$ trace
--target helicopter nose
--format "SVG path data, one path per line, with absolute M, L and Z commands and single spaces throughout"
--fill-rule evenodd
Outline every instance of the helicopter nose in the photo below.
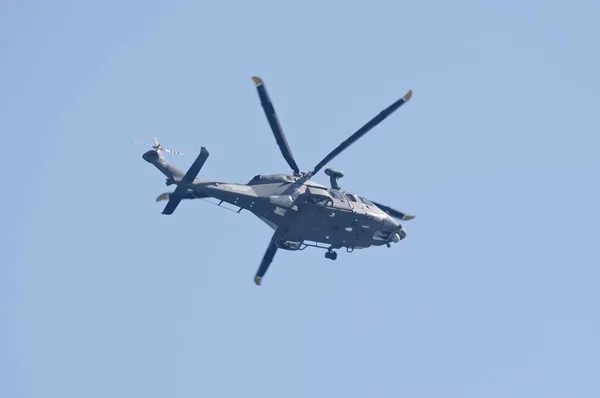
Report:
M 392 242 L 396 243 L 403 239 L 407 236 L 406 230 L 403 229 L 405 228 L 401 228 L 399 232 L 394 234 L 391 238 Z
M 398 227 L 398 223 L 393 219 L 390 217 L 386 217 L 382 219 L 383 223 L 386 227 L 388 227 L 394 229 Z

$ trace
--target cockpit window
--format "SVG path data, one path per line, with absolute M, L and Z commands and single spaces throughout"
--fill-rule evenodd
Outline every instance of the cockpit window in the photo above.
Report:
M 353 202 L 358 202 L 358 201 L 355 195 L 351 194 L 346 194 L 347 197 Z
M 359 196 L 359 197 L 366 205 L 375 207 L 375 205 L 367 199 L 362 196 Z
M 256 181 L 261 179 L 262 177 L 261 175 L 257 175 L 253 177 L 252 180 L 252 181 Z

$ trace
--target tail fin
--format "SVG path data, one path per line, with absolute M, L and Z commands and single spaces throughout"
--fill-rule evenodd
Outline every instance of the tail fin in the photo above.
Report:
M 179 181 L 183 178 L 184 174 L 181 170 L 177 168 L 168 162 L 160 151 L 150 150 L 145 153 L 142 156 L 143 159 L 152 164 L 167 177 L 167 185 L 172 185 L 175 181 Z

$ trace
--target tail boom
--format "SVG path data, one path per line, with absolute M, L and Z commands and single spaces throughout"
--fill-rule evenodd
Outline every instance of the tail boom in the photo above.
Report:
M 174 181 L 179 181 L 183 178 L 184 174 L 181 170 L 169 163 L 161 152 L 154 150 L 149 150 L 142 155 L 142 158 L 149 163 L 153 165 L 162 173 L 167 177 L 167 185 L 171 185 Z

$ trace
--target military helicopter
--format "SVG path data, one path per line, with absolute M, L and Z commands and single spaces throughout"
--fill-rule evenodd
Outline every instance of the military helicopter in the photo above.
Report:
M 264 112 L 283 156 L 292 170 L 293 174 L 256 175 L 246 184 L 196 178 L 209 156 L 207 149 L 202 146 L 198 156 L 185 174 L 166 160 L 163 154 L 165 150 L 155 137 L 153 149 L 143 153 L 142 158 L 153 165 L 166 176 L 166 186 L 175 185 L 175 191 L 161 194 L 155 201 L 168 200 L 162 214 L 171 215 L 183 199 L 200 199 L 213 198 L 219 200 L 219 207 L 224 202 L 239 208 L 238 213 L 244 210 L 250 211 L 274 230 L 272 237 L 254 278 L 256 285 L 260 285 L 278 249 L 296 251 L 311 247 L 326 249 L 326 259 L 337 260 L 337 249 L 345 248 L 350 254 L 354 250 L 400 242 L 408 234 L 399 222 L 409 220 L 415 217 L 370 200 L 359 194 L 343 191 L 337 181 L 345 175 L 341 171 L 328 168 L 324 171 L 330 178 L 330 188 L 311 180 L 325 165 L 409 100 L 413 94 L 410 89 L 404 96 L 382 111 L 332 151 L 309 172 L 301 172 L 292 154 L 262 79 L 254 76 L 254 81 Z

